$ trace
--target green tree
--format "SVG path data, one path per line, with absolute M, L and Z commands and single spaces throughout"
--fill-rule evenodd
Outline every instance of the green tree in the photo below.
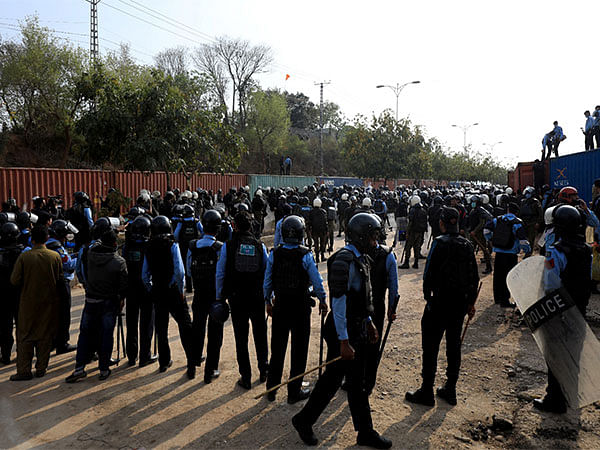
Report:
M 248 126 L 244 134 L 245 139 L 251 153 L 255 153 L 264 173 L 272 173 L 273 159 L 281 156 L 290 125 L 290 120 L 285 98 L 278 91 L 269 91 L 255 90 L 250 95 L 248 107 L 247 122 Z
M 21 41 L 0 41 L 0 107 L 10 119 L 12 132 L 21 136 L 29 147 L 42 153 L 49 148 L 57 152 L 59 168 L 65 166 L 74 141 L 75 123 L 83 105 L 83 96 L 78 86 L 88 69 L 86 53 L 81 49 L 68 46 L 58 39 L 46 28 L 40 26 L 36 17 L 28 17 L 21 26 Z

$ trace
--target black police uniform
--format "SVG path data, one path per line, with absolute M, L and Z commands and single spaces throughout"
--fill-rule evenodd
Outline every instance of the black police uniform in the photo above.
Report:
M 303 258 L 311 250 L 302 246 L 291 249 L 280 246 L 273 251 L 272 282 L 276 300 L 272 312 L 271 357 L 267 382 L 267 389 L 280 384 L 281 380 L 288 339 L 291 331 L 291 359 L 290 378 L 303 373 L 306 368 L 310 334 L 311 299 L 308 294 L 309 282 L 309 276 L 303 265 Z M 302 378 L 288 384 L 288 399 L 298 395 L 302 387 Z
M 152 299 L 142 283 L 142 270 L 147 244 L 146 240 L 136 239 L 128 228 L 126 232 L 126 239 L 122 254 L 127 264 L 128 276 L 128 287 L 126 297 L 126 324 L 127 328 L 126 347 L 126 354 L 131 365 L 138 359 L 138 348 L 139 350 L 139 362 L 142 366 L 151 361 L 151 342 L 154 331 L 155 314 Z M 139 330 L 139 346 L 138 343 L 138 328 Z
M 309 399 L 303 409 L 295 416 L 295 420 L 308 425 L 313 425 L 337 392 L 345 375 L 348 388 L 348 402 L 355 430 L 361 433 L 370 433 L 373 427 L 365 376 L 369 361 L 367 356 L 368 346 L 368 339 L 365 328 L 367 319 L 373 312 L 373 307 L 370 284 L 370 271 L 368 257 L 362 256 L 358 259 L 351 250 L 345 248 L 332 255 L 328 262 L 328 282 L 331 299 L 346 295 L 346 312 L 348 339 L 355 352 L 354 359 L 347 361 L 342 360 L 329 364 L 317 382 Z M 335 326 L 333 312 L 330 312 L 326 319 L 323 332 L 327 347 L 327 362 L 340 356 L 340 343 Z M 349 289 L 349 281 L 350 265 L 354 265 L 360 280 L 360 290 Z
M 223 323 L 218 322 L 209 316 L 209 308 L 216 298 L 216 288 L 215 284 L 216 266 L 223 243 L 215 239 L 211 246 L 198 247 L 198 240 L 192 240 L 189 245 L 189 250 L 191 254 L 191 275 L 195 288 L 192 306 L 193 316 L 192 332 L 195 345 L 195 364 L 200 365 L 205 337 L 207 337 L 207 356 L 205 366 L 205 381 L 210 382 L 213 374 L 218 368 L 223 337 Z
M 435 239 L 429 254 L 424 274 L 423 285 L 424 296 L 427 302 L 421 322 L 423 354 L 423 366 L 422 371 L 423 387 L 427 389 L 433 388 L 437 366 L 439 347 L 444 332 L 446 333 L 447 379 L 447 386 L 454 388 L 458 379 L 461 359 L 461 347 L 460 338 L 464 317 L 476 299 L 479 276 L 473 246 L 467 239 L 455 233 L 442 235 Z
M 4 244 L 0 242 L 0 284 L 3 288 L 2 296 L 3 298 L 0 304 L 0 344 L 1 362 L 7 365 L 10 361 L 12 347 L 14 342 L 13 333 L 13 322 L 16 326 L 17 320 L 18 305 L 20 293 L 20 289 L 10 283 L 10 277 L 18 257 L 23 250 L 23 246 L 15 242 Z
M 223 297 L 229 300 L 236 347 L 236 355 L 240 374 L 244 383 L 249 383 L 251 379 L 251 368 L 248 350 L 249 321 L 252 323 L 252 329 L 261 380 L 266 381 L 268 362 L 267 328 L 266 323 L 265 308 L 262 288 L 264 277 L 263 244 L 260 240 L 255 238 L 249 230 L 245 232 L 237 232 L 234 236 L 226 245 L 226 264 Z M 255 248 L 253 252 L 249 251 L 251 247 Z M 245 249 L 242 253 L 243 245 Z
M 178 242 L 182 259 L 185 262 L 190 242 L 198 238 L 199 233 L 197 220 L 193 217 L 187 217 L 180 222 L 181 226 L 178 237 Z M 187 271 L 187 266 L 185 279 L 186 283 L 186 290 L 188 293 L 192 292 L 192 285 L 193 281 L 191 275 Z

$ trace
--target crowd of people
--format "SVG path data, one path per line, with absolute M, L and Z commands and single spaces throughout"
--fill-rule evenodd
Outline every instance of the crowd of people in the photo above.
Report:
M 456 186 L 336 187 L 331 190 L 317 184 L 301 188 L 260 188 L 252 194 L 247 186 L 224 192 L 173 190 L 164 194 L 142 190 L 133 207 L 122 217 L 117 207 L 110 216 L 96 218 L 88 194 L 76 191 L 72 207 L 63 211 L 59 197 L 33 199 L 30 212 L 18 207 L 14 198 L 3 203 L 0 218 L 0 278 L 8 288 L 1 310 L 0 357 L 3 364 L 10 364 L 16 329 L 16 373 L 9 378 L 16 382 L 44 376 L 52 349 L 58 354 L 76 351 L 74 371 L 65 380 L 72 384 L 87 376 L 86 367 L 97 359 L 101 381 L 110 377 L 115 329 L 125 309 L 126 335 L 125 352 L 130 366 L 158 363 L 160 373 L 172 366 L 168 332 L 169 317 L 175 319 L 186 358 L 188 379 L 195 379 L 197 368 L 204 364 L 204 383 L 213 383 L 218 377 L 224 325 L 231 315 L 241 388 L 251 390 L 253 369 L 248 347 L 251 324 L 259 381 L 266 383 L 268 401 L 275 401 L 281 383 L 287 343 L 291 339 L 291 382 L 287 384 L 287 402 L 308 401 L 291 422 L 306 445 L 318 443 L 312 427 L 340 387 L 346 390 L 358 444 L 387 449 L 393 444 L 374 430 L 369 404 L 385 342 L 383 324 L 394 322 L 399 301 L 398 271 L 419 268 L 419 259 L 426 260 L 423 275 L 423 295 L 426 302 L 422 320 L 422 382 L 418 390 L 407 392 L 405 400 L 433 407 L 435 378 L 440 341 L 446 333 L 447 379 L 436 396 L 455 406 L 461 358 L 461 335 L 465 316 L 473 316 L 480 285 L 480 267 L 475 254 L 481 253 L 481 276 L 492 274 L 494 302 L 503 308 L 514 308 L 505 278 L 523 252 L 526 259 L 536 251 L 546 256 L 544 281 L 547 292 L 563 285 L 583 313 L 594 287 L 591 277 L 592 252 L 584 237 L 587 226 L 599 231 L 600 179 L 594 186 L 594 200 L 588 207 L 572 186 L 555 191 L 546 186 L 514 192 L 510 187 L 466 183 Z M 312 390 L 303 386 L 302 375 L 306 369 L 313 306 L 322 317 L 322 336 L 327 346 L 324 370 Z M 72 285 L 75 276 L 86 292 L 77 345 L 69 342 Z M 534 405 L 543 411 L 566 412 L 567 402 L 556 379 L 549 369 L 547 395 Z M 274 213 L 274 243 L 271 252 L 262 241 L 267 216 Z M 317 264 L 326 261 L 328 294 Z M 335 235 L 344 236 L 345 246 L 334 252 Z M 272 318 L 270 346 L 267 334 L 267 315 Z M 185 293 L 193 293 L 191 316 Z M 110 210 L 110 197 L 103 205 Z

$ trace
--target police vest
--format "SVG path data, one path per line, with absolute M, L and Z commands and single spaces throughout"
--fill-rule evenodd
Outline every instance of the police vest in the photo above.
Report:
M 302 246 L 292 249 L 288 249 L 281 246 L 273 251 L 272 282 L 277 301 L 281 301 L 286 302 L 286 299 L 293 298 L 305 298 L 310 284 L 308 274 L 303 265 L 303 258 L 309 252 L 308 248 Z
M 436 266 L 431 265 L 431 270 L 436 270 L 432 275 L 433 281 L 434 297 L 439 297 L 470 300 L 465 298 L 466 295 L 473 291 L 474 286 L 477 282 L 473 275 L 477 273 L 474 257 L 474 249 L 471 243 L 462 236 L 456 235 L 445 234 L 436 238 L 436 241 L 434 250 L 435 254 L 430 257 L 432 261 L 435 257 L 439 262 Z
M 146 257 L 152 278 L 153 286 L 165 288 L 169 286 L 172 280 L 174 273 L 174 264 L 171 249 L 175 239 L 170 235 L 153 238 L 149 241 L 146 253 Z
M 414 207 L 414 210 L 411 223 L 411 227 L 412 231 L 419 232 L 426 232 L 428 223 L 427 222 L 427 213 L 423 207 Z
M 504 217 L 498 217 L 496 221 L 496 225 L 492 237 L 492 244 L 493 246 L 501 249 L 508 250 L 512 248 L 514 244 L 516 238 L 513 231 L 513 226 L 516 224 L 521 223 L 520 219 L 517 218 L 511 219 Z
M 554 244 L 554 247 L 566 255 L 567 264 L 560 276 L 564 287 L 568 292 L 580 310 L 585 316 L 585 311 L 591 295 L 591 281 L 590 277 L 591 271 L 591 248 L 584 242 L 570 242 L 562 238 L 560 241 Z
M 329 206 L 327 209 L 327 220 L 330 221 L 334 221 L 336 220 L 337 212 L 335 208 L 336 207 Z
M 382 303 L 384 302 L 385 294 L 387 288 L 388 276 L 387 267 L 386 269 L 388 255 L 390 254 L 391 248 L 384 246 L 378 246 L 368 253 L 373 261 L 370 272 L 373 302 L 375 304 Z
M 227 244 L 227 267 L 226 271 L 225 288 L 227 294 L 243 292 L 255 295 L 259 293 L 262 298 L 262 284 L 264 275 L 263 266 L 263 251 L 261 241 L 255 238 L 250 232 L 245 232 L 235 237 Z
M 179 241 L 187 244 L 190 241 L 197 238 L 198 236 L 197 224 L 195 220 L 185 220 L 181 222 L 181 228 L 179 234 Z M 188 246 L 185 244 L 184 248 Z
M 319 234 L 320 233 L 325 233 L 327 230 L 327 215 L 326 211 L 321 208 L 313 208 L 309 213 L 310 224 L 315 233 Z
M 127 239 L 126 235 L 126 243 L 122 253 L 127 265 L 128 275 L 130 282 L 139 282 L 141 279 L 144 258 L 147 242 L 136 242 L 136 240 L 131 238 Z
M 364 260 L 357 258 L 353 252 L 347 249 L 343 248 L 331 256 L 327 261 L 328 271 L 328 284 L 330 292 L 330 298 L 339 297 L 342 295 L 346 295 L 346 315 L 349 334 L 353 328 L 355 334 L 357 332 L 356 327 L 362 326 L 359 323 L 368 316 L 373 314 L 374 310 L 371 288 L 370 271 L 370 257 L 363 255 Z M 361 279 L 359 290 L 347 290 L 348 285 L 349 267 L 351 263 L 355 264 L 358 274 Z
M 200 248 L 197 247 L 197 240 L 192 240 L 189 245 L 189 249 L 191 253 L 191 275 L 195 285 L 210 292 L 214 291 L 215 287 L 216 268 L 220 251 L 222 247 L 222 242 L 216 241 L 212 243 L 212 245 Z

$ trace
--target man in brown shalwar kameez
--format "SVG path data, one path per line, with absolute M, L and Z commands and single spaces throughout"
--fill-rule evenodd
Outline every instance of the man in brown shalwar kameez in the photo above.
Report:
M 56 334 L 58 321 L 59 295 L 57 286 L 63 279 L 63 272 L 61 259 L 58 253 L 47 249 L 44 244 L 48 238 L 47 227 L 35 227 L 32 231 L 32 240 L 33 246 L 31 250 L 21 254 L 17 260 L 10 280 L 13 285 L 21 286 L 21 291 L 16 332 L 17 340 L 17 373 L 9 378 L 13 381 L 32 380 L 31 368 L 35 348 L 36 360 L 36 377 L 44 376 L 47 368 L 53 340 Z

